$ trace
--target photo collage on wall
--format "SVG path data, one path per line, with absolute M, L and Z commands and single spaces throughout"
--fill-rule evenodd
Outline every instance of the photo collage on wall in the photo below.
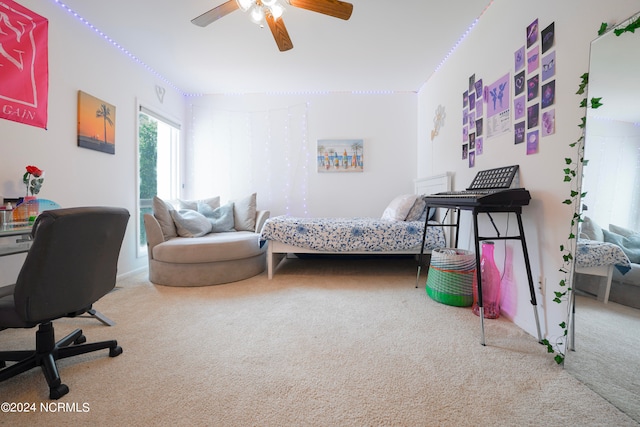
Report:
M 494 82 L 485 84 L 474 74 L 469 77 L 468 88 L 463 94 L 462 159 L 467 161 L 470 168 L 475 167 L 476 157 L 483 154 L 483 140 L 512 131 L 511 104 L 511 85 L 513 85 L 513 118 L 514 144 L 526 143 L 526 154 L 534 154 L 538 152 L 540 138 L 555 134 L 555 48 L 555 39 L 554 22 L 540 32 L 537 19 L 526 27 L 526 42 L 514 53 L 514 65 L 513 82 L 509 72 Z
M 514 97 L 513 101 L 514 117 L 514 144 L 525 144 L 527 154 L 536 154 L 539 150 L 540 139 L 555 133 L 555 101 L 555 54 L 554 43 L 555 39 L 554 22 L 539 32 L 539 24 L 537 19 L 526 28 L 526 39 L 525 44 L 514 52 Z
M 469 167 L 475 166 L 475 156 L 482 154 L 483 149 L 484 125 L 483 116 L 484 108 L 484 104 L 483 100 L 485 88 L 482 79 L 476 79 L 475 74 L 469 77 L 469 87 L 463 94 L 463 139 L 462 158 L 469 160 Z

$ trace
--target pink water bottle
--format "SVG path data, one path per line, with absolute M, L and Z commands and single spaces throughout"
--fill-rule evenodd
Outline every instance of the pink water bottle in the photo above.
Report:
M 500 313 L 500 292 L 501 276 L 494 260 L 494 242 L 490 241 L 483 241 L 479 268 L 481 272 L 482 286 L 482 297 L 484 318 L 489 319 L 494 319 L 499 317 Z M 477 277 L 474 273 L 473 280 L 473 303 L 472 307 L 473 313 L 479 316 Z

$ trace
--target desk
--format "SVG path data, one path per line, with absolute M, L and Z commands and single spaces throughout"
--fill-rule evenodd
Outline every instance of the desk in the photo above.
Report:
M 32 226 L 27 223 L 16 223 L 0 226 L 0 239 L 5 238 L 18 236 L 15 241 L 8 244 L 0 244 L 0 256 L 4 256 L 27 252 L 31 246 L 32 242 L 31 236 Z
M 522 246 L 532 304 L 537 328 L 538 340 L 542 341 L 534 286 L 526 243 L 524 230 L 521 217 L 522 209 L 521 205 L 502 206 L 494 205 L 470 204 L 466 205 L 458 203 L 445 201 L 441 200 L 435 201 L 425 197 L 427 213 L 430 207 L 447 209 L 447 213 L 452 212 L 456 212 L 456 217 L 455 224 L 442 224 L 434 225 L 425 220 L 425 227 L 423 231 L 423 241 L 422 248 L 424 248 L 424 241 L 426 234 L 426 230 L 428 226 L 446 226 L 455 228 L 455 243 L 454 247 L 458 247 L 458 233 L 460 221 L 460 210 L 466 210 L 471 211 L 473 220 L 476 266 L 476 275 L 478 290 L 478 300 L 479 314 L 481 326 L 481 344 L 485 346 L 484 319 L 484 313 L 482 297 L 482 281 L 480 265 L 480 241 L 487 240 L 520 240 Z M 497 228 L 490 213 L 512 213 L 516 215 L 518 226 L 519 234 L 511 236 L 500 236 Z M 478 231 L 478 216 L 481 212 L 487 214 L 496 231 L 497 237 L 487 237 L 479 236 Z M 420 259 L 422 259 L 424 249 L 421 249 Z

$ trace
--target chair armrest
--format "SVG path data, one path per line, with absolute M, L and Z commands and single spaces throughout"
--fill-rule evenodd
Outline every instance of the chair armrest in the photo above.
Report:
M 270 211 L 264 210 L 258 210 L 256 213 L 256 224 L 255 231 L 256 233 L 260 233 L 265 222 L 269 217 L 270 215 Z
M 155 217 L 151 214 L 146 213 L 148 214 L 144 214 L 144 224 L 146 233 L 148 252 L 149 259 L 152 259 L 153 248 L 160 243 L 164 242 L 164 236 L 162 232 L 160 225 Z
M 11 284 L 13 285 L 9 285 L 1 287 L 0 288 L 0 298 L 2 298 L 6 296 L 13 295 L 14 293 L 15 288 L 15 284 Z

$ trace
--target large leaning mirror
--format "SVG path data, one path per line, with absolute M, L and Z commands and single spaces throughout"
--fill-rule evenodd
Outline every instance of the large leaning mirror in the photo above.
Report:
M 618 36 L 612 29 L 591 43 L 588 99 L 601 98 L 602 106 L 598 108 L 588 108 L 585 132 L 585 158 L 588 162 L 583 169 L 582 191 L 587 193 L 582 201 L 583 217 L 578 243 L 577 258 L 592 242 L 602 241 L 619 247 L 630 260 L 628 266 L 617 265 L 609 259 L 605 265 L 583 268 L 576 261 L 574 330 L 573 351 L 567 351 L 565 366 L 569 372 L 635 420 L 640 422 L 640 370 L 638 365 L 640 350 L 640 85 L 640 32 L 623 31 Z M 615 28 L 619 30 L 639 20 L 639 13 Z M 602 261 L 604 256 L 593 257 Z

